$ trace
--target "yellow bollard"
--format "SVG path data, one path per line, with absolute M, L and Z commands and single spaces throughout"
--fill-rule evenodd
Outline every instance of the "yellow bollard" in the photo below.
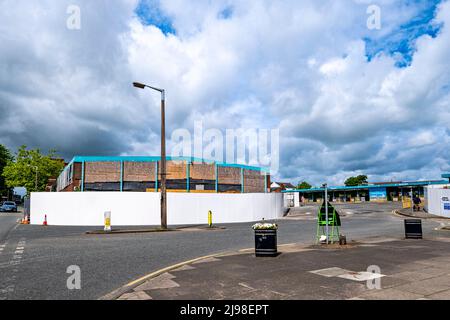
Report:
M 111 230 L 111 213 L 112 212 L 108 211 L 104 213 L 104 231 L 106 232 L 110 232 Z
M 208 224 L 211 229 L 212 226 L 212 213 L 211 209 L 208 213 Z

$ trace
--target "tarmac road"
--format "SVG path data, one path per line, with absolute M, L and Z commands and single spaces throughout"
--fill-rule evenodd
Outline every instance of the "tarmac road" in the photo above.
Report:
M 225 225 L 226 230 L 204 231 L 181 231 L 158 233 L 104 235 L 85 235 L 85 231 L 94 230 L 87 227 L 51 227 L 20 225 L 16 227 L 15 221 L 19 216 L 0 215 L 0 246 L 5 245 L 0 255 L 0 299 L 97 299 L 131 281 L 144 275 L 169 265 L 198 257 L 223 251 L 242 249 L 254 246 L 252 223 Z M 339 209 L 353 213 L 344 215 L 342 233 L 347 236 L 348 241 L 371 236 L 379 236 L 397 238 L 403 237 L 403 218 L 391 214 L 394 204 L 383 204 L 375 206 L 371 205 L 348 205 Z M 279 219 L 279 231 L 278 242 L 282 244 L 298 242 L 313 243 L 316 230 L 315 220 L 307 215 Z M 68 276 L 66 269 L 73 264 L 81 268 L 81 290 L 69 290 L 66 285 Z M 422 221 L 425 235 L 437 232 L 431 231 L 440 224 L 430 220 Z
M 8 213 L 0 212 L 0 244 L 8 235 L 11 230 L 16 227 L 18 218 L 21 218 L 22 214 L 20 213 Z

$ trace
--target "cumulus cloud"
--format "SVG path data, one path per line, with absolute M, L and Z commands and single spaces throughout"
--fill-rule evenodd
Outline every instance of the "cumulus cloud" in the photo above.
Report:
M 368 174 L 370 180 L 430 179 L 439 178 L 441 171 L 450 170 L 449 162 L 450 42 L 450 3 L 434 1 L 431 7 L 405 1 L 380 0 L 382 29 L 370 30 L 366 27 L 368 1 L 293 1 L 237 1 L 126 0 L 108 1 L 4 0 L 0 4 L 0 87 L 0 141 L 13 149 L 22 144 L 44 149 L 57 148 L 67 159 L 74 155 L 159 154 L 159 96 L 149 91 L 138 91 L 129 85 L 136 80 L 167 89 L 167 124 L 169 133 L 178 128 L 193 129 L 194 121 L 202 121 L 206 128 L 276 128 L 280 129 L 280 171 L 276 178 L 293 181 L 306 180 L 315 183 L 341 184 L 349 175 Z M 81 8 L 82 30 L 66 29 L 67 7 L 71 3 Z M 411 27 L 429 25 L 434 28 Z M 409 61 L 404 66 L 398 61 Z M 405 42 L 407 49 L 400 49 Z

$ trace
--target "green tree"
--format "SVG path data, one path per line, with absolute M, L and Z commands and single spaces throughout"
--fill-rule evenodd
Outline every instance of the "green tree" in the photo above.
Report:
M 359 175 L 355 177 L 351 177 L 346 180 L 345 183 L 346 186 L 357 186 L 364 185 L 368 183 L 368 177 L 365 175 Z
M 5 182 L 5 178 L 3 177 L 3 173 L 4 169 L 8 164 L 10 162 L 14 159 L 13 158 L 9 150 L 4 146 L 0 144 L 0 199 L 2 195 L 6 195 L 9 188 L 7 186 Z
M 312 188 L 312 184 L 311 186 L 308 182 L 304 181 L 300 183 L 299 183 L 297 187 L 299 189 L 310 189 Z
M 49 151 L 48 155 L 43 155 L 40 151 L 40 149 L 27 150 L 26 146 L 21 146 L 18 151 L 14 161 L 9 162 L 4 169 L 3 174 L 7 187 L 25 187 L 28 193 L 38 191 L 45 191 L 46 186 L 49 178 L 58 176 L 64 167 L 64 162 L 60 159 L 58 159 L 54 150 Z

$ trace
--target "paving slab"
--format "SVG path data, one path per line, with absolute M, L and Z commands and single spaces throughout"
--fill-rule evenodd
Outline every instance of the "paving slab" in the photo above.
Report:
M 387 242 L 377 240 L 377 246 L 360 246 L 356 244 L 345 249 L 334 248 L 318 249 L 314 246 L 308 248 L 304 246 L 291 244 L 283 247 L 284 253 L 274 258 L 256 258 L 253 252 L 241 252 L 234 254 L 220 255 L 220 258 L 208 258 L 198 263 L 187 264 L 173 271 L 149 280 L 133 290 L 138 293 L 145 292 L 144 298 L 150 297 L 155 300 L 178 299 L 213 300 L 228 299 L 280 299 L 284 300 L 297 299 L 331 300 L 352 299 L 385 299 L 390 300 L 445 299 L 450 289 L 450 279 L 447 260 L 450 256 L 450 248 L 446 242 L 429 240 L 412 241 L 395 239 Z M 379 280 L 380 290 L 372 289 L 373 284 Z M 139 298 L 135 295 L 124 295 L 123 298 L 130 299 Z M 375 273 L 370 271 L 374 266 L 380 269 Z
M 437 268 L 423 268 L 419 270 L 421 271 L 406 271 L 398 273 L 392 274 L 392 277 L 409 281 L 412 279 L 418 281 L 427 279 L 442 275 L 447 274 L 447 272 Z
M 450 300 L 450 290 L 446 290 L 444 291 L 443 291 L 427 296 L 428 299 L 437 300 Z
M 396 287 L 399 290 L 420 294 L 425 295 L 430 295 L 441 292 L 441 291 L 450 290 L 450 277 L 446 276 L 440 276 L 442 277 L 437 277 L 429 279 L 418 281 Z
M 127 293 L 121 296 L 118 300 L 152 300 L 152 297 L 151 297 L 146 293 L 142 291 L 138 292 Z
M 145 291 L 158 289 L 162 289 L 178 287 L 179 286 L 176 282 L 172 280 L 176 277 L 169 273 L 165 273 L 156 277 L 146 281 L 142 284 L 135 288 L 134 291 L 138 292 L 139 291 Z
M 424 295 L 396 289 L 394 288 L 390 288 L 383 290 L 377 290 L 375 289 L 358 296 L 358 298 L 369 300 L 416 300 L 424 297 Z

